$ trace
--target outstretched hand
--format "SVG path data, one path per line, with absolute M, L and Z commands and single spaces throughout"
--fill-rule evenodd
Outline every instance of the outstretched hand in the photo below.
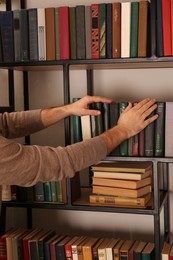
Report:
M 146 98 L 140 102 L 135 104 L 136 105 L 132 107 L 132 103 L 129 103 L 129 104 L 121 115 L 120 116 L 117 125 L 121 127 L 121 129 L 125 131 L 127 135 L 127 139 L 128 138 L 137 134 L 140 132 L 148 125 L 158 118 L 158 116 L 159 115 L 155 114 L 152 116 L 150 116 L 153 111 L 157 108 L 157 104 L 155 104 L 155 99 Z
M 109 103 L 110 103 L 114 100 L 108 98 L 97 96 L 86 96 L 82 98 L 75 102 L 70 104 L 70 111 L 72 115 L 82 116 L 89 115 L 96 116 L 100 115 L 101 111 L 97 110 L 89 109 L 89 105 L 96 102 Z

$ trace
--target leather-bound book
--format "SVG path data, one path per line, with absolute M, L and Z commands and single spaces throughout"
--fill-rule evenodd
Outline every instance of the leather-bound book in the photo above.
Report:
M 55 11 L 53 7 L 49 7 L 51 8 L 46 8 L 45 10 L 46 28 L 46 59 L 49 60 L 55 60 Z
M 121 4 L 117 2 L 112 4 L 112 58 L 120 58 L 121 56 Z

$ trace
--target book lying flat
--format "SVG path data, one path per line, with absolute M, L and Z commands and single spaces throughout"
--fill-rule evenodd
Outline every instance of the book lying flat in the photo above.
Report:
M 146 178 L 141 180 L 123 180 L 119 179 L 105 178 L 93 177 L 92 179 L 92 183 L 93 185 L 97 185 L 113 187 L 127 188 L 132 189 L 137 189 L 151 184 L 152 182 L 152 181 L 151 177 Z
M 134 173 L 126 172 L 128 173 L 122 172 L 100 171 L 94 171 L 93 174 L 93 176 L 99 178 L 97 177 L 104 178 L 119 179 L 123 180 L 121 179 L 128 180 L 141 180 L 150 176 L 151 176 L 151 172 L 147 171 L 149 172 L 143 173 Z
M 92 168 L 93 171 L 103 171 L 114 172 L 118 172 L 139 173 L 145 173 L 149 171 L 151 174 L 152 170 L 152 163 L 150 162 L 133 162 L 129 161 L 131 162 L 102 162 L 96 165 L 93 165 Z
M 116 196 L 102 195 L 91 194 L 89 197 L 89 201 L 92 205 L 93 204 L 108 206 L 124 206 L 128 207 L 132 206 L 145 207 L 150 200 L 151 198 L 151 193 L 149 193 L 139 198 L 120 197 Z
M 135 190 L 129 189 L 119 188 L 103 186 L 99 186 L 93 185 L 93 190 L 91 191 L 95 194 L 98 194 L 109 195 L 125 197 L 136 198 L 140 197 L 147 194 L 151 192 L 151 185 L 148 185 L 144 187 Z

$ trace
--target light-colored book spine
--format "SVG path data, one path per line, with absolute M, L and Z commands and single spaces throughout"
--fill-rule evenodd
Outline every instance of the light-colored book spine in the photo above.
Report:
M 106 260 L 107 259 L 106 252 L 106 248 L 101 248 L 103 249 L 98 249 L 98 254 L 99 260 Z
M 130 57 L 130 26 L 131 8 L 131 3 L 129 2 L 124 2 L 122 3 L 121 4 L 121 58 L 125 58 Z
M 45 8 L 39 8 L 37 9 L 38 23 L 38 48 L 39 56 L 39 60 L 46 60 L 46 33 L 45 16 Z
M 90 116 L 88 115 L 84 116 L 81 116 L 81 123 L 82 133 L 82 137 L 83 141 L 86 140 L 90 139 L 91 137 L 91 125 Z

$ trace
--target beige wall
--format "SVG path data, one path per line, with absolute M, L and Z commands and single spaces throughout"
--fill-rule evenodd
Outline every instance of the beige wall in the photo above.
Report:
M 34 218 L 34 226 L 38 226 L 49 227 L 61 232 L 77 233 L 78 234 L 87 231 L 88 234 L 98 234 L 114 236 L 141 238 L 141 234 L 143 239 L 148 238 L 152 240 L 153 224 L 154 220 L 152 216 L 148 216 L 124 214 L 119 214 L 95 212 L 80 212 L 68 211 L 46 210 L 41 210 L 35 209 L 33 214 Z M 94 71 L 94 94 L 112 97 L 117 101 L 124 100 L 140 100 L 146 97 L 154 97 L 158 100 L 168 101 L 173 101 L 173 79 L 172 77 L 173 69 L 151 69 L 138 69 L 106 70 L 100 70 Z M 63 104 L 62 71 L 48 72 L 29 72 L 29 80 L 30 108 L 32 109 Z M 32 144 L 53 145 L 51 146 L 63 145 L 62 138 L 63 134 L 62 123 L 52 127 L 32 136 Z M 82 70 L 79 71 L 75 70 L 70 72 L 71 98 L 78 96 L 81 97 L 86 94 L 86 73 Z M 70 6 L 81 4 L 81 1 L 70 0 L 65 1 L 45 0 L 29 0 L 27 4 L 27 8 L 37 7 L 60 6 L 66 4 Z M 26 223 L 25 215 L 26 211 L 19 209 L 9 209 L 7 214 L 8 226 L 15 225 L 22 223 Z M 23 109 L 22 88 L 22 76 L 20 72 L 15 73 L 15 87 L 16 109 Z M 0 79 L 4 83 L 0 85 L 0 104 L 7 101 L 7 97 L 6 93 L 7 83 L 4 70 L 0 70 Z M 172 172 L 170 172 L 171 205 L 173 200 L 172 196 L 173 184 Z M 82 1 L 85 5 L 93 3 L 93 1 Z M 173 224 L 171 220 L 171 232 L 173 235 Z M 173 209 L 171 209 L 171 219 L 173 219 Z M 10 216 L 13 211 L 13 220 Z M 100 1 L 98 2 L 109 2 L 111 1 Z M 4 96 L 2 99 L 2 93 Z

